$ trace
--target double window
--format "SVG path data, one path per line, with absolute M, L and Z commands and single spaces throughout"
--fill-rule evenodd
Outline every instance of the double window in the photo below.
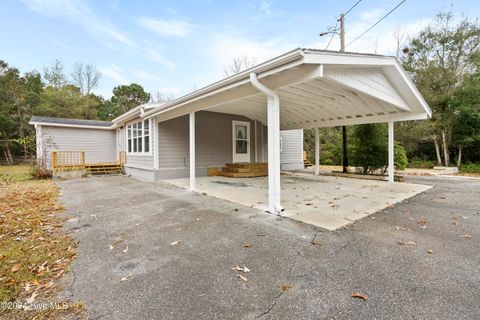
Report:
M 128 125 L 127 128 L 127 147 L 128 153 L 150 153 L 150 131 L 149 120 L 144 120 Z

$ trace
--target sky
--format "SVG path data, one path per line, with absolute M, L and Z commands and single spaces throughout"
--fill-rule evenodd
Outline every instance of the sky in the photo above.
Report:
M 132 1 L 106 0 L 3 0 L 0 12 L 0 58 L 23 72 L 34 70 L 41 72 L 56 59 L 61 60 L 68 75 L 76 62 L 90 63 L 96 66 L 102 74 L 99 87 L 94 91 L 106 98 L 110 98 L 113 87 L 122 84 L 138 83 L 153 94 L 158 92 L 166 97 L 178 97 L 225 77 L 224 67 L 230 63 L 235 56 L 246 56 L 258 63 L 299 47 L 325 49 L 331 36 L 320 37 L 319 33 L 335 25 L 340 13 L 345 12 L 355 4 L 358 0 L 282 0 L 215 1 L 211 0 Z M 428 24 L 440 10 L 452 10 L 458 19 L 463 15 L 476 20 L 480 12 L 480 2 L 469 0 L 460 1 L 444 0 L 408 0 L 372 30 L 352 44 L 348 44 L 398 4 L 401 0 L 363 0 L 345 17 L 347 51 L 396 55 L 395 29 L 399 28 L 411 37 Z M 327 49 L 338 50 L 339 45 L 338 37 L 334 37 Z

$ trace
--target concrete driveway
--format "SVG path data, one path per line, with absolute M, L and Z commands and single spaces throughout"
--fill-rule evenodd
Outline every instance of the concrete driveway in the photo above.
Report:
M 261 214 L 256 210 L 200 194 L 193 194 L 168 184 L 140 182 L 126 177 L 109 177 L 66 181 L 60 183 L 69 221 L 66 225 L 79 242 L 78 257 L 73 264 L 65 296 L 71 299 L 85 301 L 92 319 L 393 319 L 473 319 L 479 317 L 478 290 L 480 283 L 480 257 L 478 243 L 480 236 L 480 180 L 433 178 L 414 178 L 409 181 L 436 187 L 336 232 L 317 230 L 310 226 L 287 219 Z M 369 296 L 366 301 L 350 297 L 354 291 Z M 232 270 L 236 265 L 250 269 L 248 273 Z M 236 276 L 243 275 L 248 281 Z
M 316 176 L 312 174 L 290 173 L 281 175 L 282 199 L 281 203 L 285 210 L 281 215 L 285 217 L 317 226 L 331 231 L 339 229 L 382 209 L 411 197 L 432 187 L 431 186 L 406 183 L 389 183 L 384 181 L 325 176 Z M 218 176 L 196 177 L 196 188 L 199 192 L 203 192 L 210 196 L 238 203 L 242 205 L 259 209 L 263 211 L 268 211 L 268 177 L 246 178 L 231 178 Z M 189 178 L 164 180 L 166 182 L 187 189 L 189 188 Z

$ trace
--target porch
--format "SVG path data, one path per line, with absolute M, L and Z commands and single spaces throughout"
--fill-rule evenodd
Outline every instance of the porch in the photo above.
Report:
M 396 203 L 400 202 L 430 188 L 430 186 L 404 183 L 385 183 L 384 181 L 364 180 L 326 176 L 314 176 L 310 174 L 290 173 L 283 173 L 281 177 L 282 204 L 285 209 L 281 215 L 288 218 L 329 230 L 336 230 Z M 196 177 L 196 186 L 199 191 L 211 196 L 262 210 L 268 210 L 268 177 L 246 178 L 237 178 L 233 179 L 226 177 L 217 176 L 213 177 Z M 189 178 L 171 179 L 162 181 L 183 188 L 189 188 Z

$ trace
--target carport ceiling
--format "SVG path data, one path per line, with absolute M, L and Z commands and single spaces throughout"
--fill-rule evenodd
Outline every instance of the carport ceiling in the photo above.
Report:
M 408 120 L 425 119 L 431 117 L 431 112 L 427 105 L 395 58 L 382 56 L 331 52 L 303 49 L 291 52 L 214 84 L 163 106 L 147 114 L 157 116 L 158 121 L 164 121 L 188 113 L 203 110 L 244 116 L 267 125 L 267 98 L 252 85 L 249 78 L 249 73 L 255 73 L 262 84 L 268 88 L 275 90 L 280 100 L 280 126 L 281 130 L 348 125 L 357 124 Z
M 412 111 L 422 113 L 422 109 L 413 110 L 383 72 L 385 67 L 363 68 L 356 67 L 348 69 L 336 66 L 332 68 L 324 67 L 322 75 L 308 80 L 277 88 L 276 90 L 280 98 L 280 120 L 281 130 L 318 127 L 328 127 L 347 124 L 355 124 L 381 122 L 386 122 L 390 118 L 408 116 Z M 208 109 L 210 111 L 240 115 L 259 121 L 267 125 L 266 100 L 265 95 L 259 93 L 236 101 L 224 103 Z M 279 78 L 285 71 L 275 75 Z M 295 69 L 300 69 L 307 66 L 299 66 Z

